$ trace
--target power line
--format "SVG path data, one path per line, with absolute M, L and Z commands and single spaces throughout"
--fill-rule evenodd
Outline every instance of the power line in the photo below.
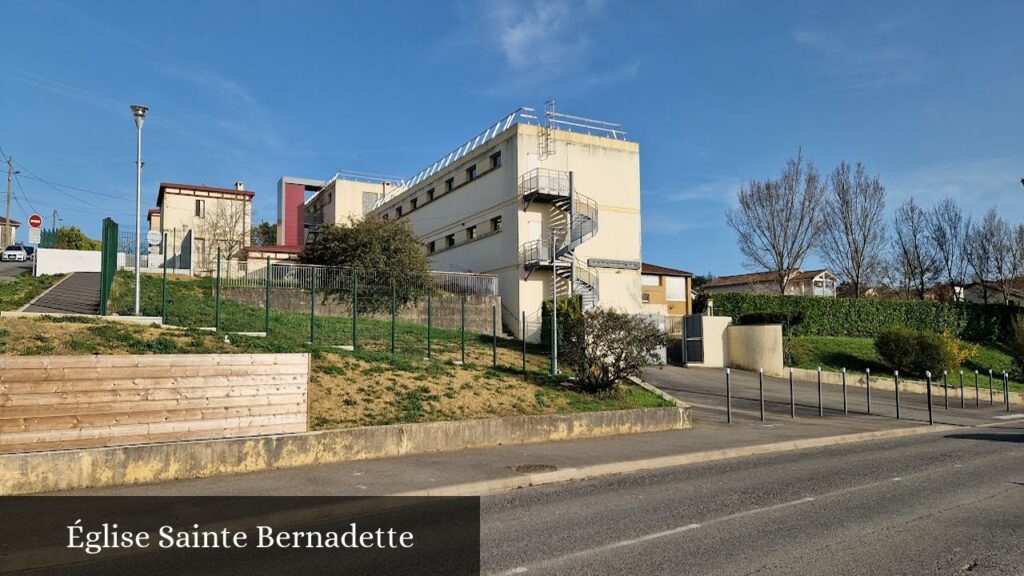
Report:
M 26 168 L 24 165 L 19 162 L 15 162 L 23 171 L 32 175 L 30 176 L 26 176 L 26 178 L 44 183 L 52 187 L 87 193 L 119 200 L 129 200 L 129 198 L 125 197 L 93 190 L 70 185 L 62 184 L 50 181 L 40 177 Z
M 39 213 L 39 212 L 32 203 L 26 192 L 24 190 L 21 183 L 19 178 L 18 173 L 15 173 L 14 178 L 22 197 L 23 197 L 33 211 L 33 213 Z

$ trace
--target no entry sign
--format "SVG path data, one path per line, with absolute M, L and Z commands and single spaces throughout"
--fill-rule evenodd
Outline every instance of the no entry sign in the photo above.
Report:
M 35 228 L 36 229 L 41 228 L 43 221 L 41 216 L 37 214 L 34 214 L 29 217 L 28 221 L 31 228 Z

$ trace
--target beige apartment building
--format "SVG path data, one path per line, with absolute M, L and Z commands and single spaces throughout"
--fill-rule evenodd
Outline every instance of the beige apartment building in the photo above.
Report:
M 195 260 L 191 264 L 199 274 L 214 269 L 218 247 L 224 259 L 237 259 L 251 242 L 252 208 L 253 191 L 245 190 L 243 182 L 236 182 L 234 189 L 163 182 L 160 186 L 157 201 L 157 209 L 149 211 L 148 218 L 151 230 L 160 230 L 167 239 L 167 248 L 170 259 L 178 258 Z
M 619 125 L 555 113 L 551 106 L 539 120 L 530 109 L 519 109 L 404 182 L 377 184 L 383 199 L 367 214 L 371 217 L 407 220 L 422 240 L 434 270 L 498 275 L 503 323 L 507 330 L 530 339 L 539 339 L 541 303 L 553 296 L 581 295 L 585 306 L 609 306 L 633 313 L 642 313 L 639 145 L 627 140 Z M 335 181 L 307 201 L 307 218 L 323 213 L 322 222 L 339 222 L 365 206 L 367 185 Z M 355 192 L 344 201 L 350 208 L 341 210 L 337 192 L 344 189 Z M 527 314 L 527 327 L 520 326 L 523 313 Z M 330 200 L 320 198 L 334 190 Z M 321 206 L 321 200 L 336 207 Z

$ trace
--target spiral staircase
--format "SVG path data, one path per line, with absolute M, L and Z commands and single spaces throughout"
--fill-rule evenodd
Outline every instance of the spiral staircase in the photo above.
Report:
M 575 191 L 570 172 L 538 168 L 525 173 L 520 179 L 518 186 L 524 212 L 534 203 L 544 203 L 549 209 L 550 232 L 547 237 L 524 243 L 521 248 L 521 260 L 526 280 L 536 269 L 549 269 L 553 266 L 559 294 L 581 295 L 584 309 L 592 308 L 599 303 L 598 274 L 575 256 L 576 248 L 594 236 L 598 230 L 598 208 L 595 201 Z

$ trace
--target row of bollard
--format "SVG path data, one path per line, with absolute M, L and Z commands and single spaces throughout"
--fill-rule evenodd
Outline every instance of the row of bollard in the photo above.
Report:
M 926 374 L 926 392 L 929 424 L 934 424 L 932 389 L 933 379 L 932 374 L 929 370 Z M 759 403 L 760 421 L 766 421 L 764 386 L 764 369 L 760 368 L 758 375 Z M 725 368 L 727 415 L 727 423 L 732 423 L 732 406 L 731 369 Z M 902 419 L 900 388 L 900 375 L 897 369 L 894 374 L 896 420 Z M 789 394 L 791 419 L 796 417 L 794 370 L 789 368 Z M 1009 389 L 1009 374 L 1004 370 L 1001 375 L 1003 400 L 1006 412 L 1010 412 Z M 849 414 L 847 379 L 847 371 L 845 367 L 841 371 L 841 380 L 844 416 Z M 824 410 L 822 390 L 822 371 L 820 366 L 817 370 L 817 383 L 818 413 L 819 417 L 824 416 Z M 868 416 L 872 414 L 871 395 L 871 372 L 869 367 L 865 372 L 866 402 Z M 959 387 L 961 408 L 966 408 L 964 372 L 959 370 Z M 944 395 L 944 409 L 949 409 L 948 387 L 948 371 L 943 371 L 942 384 Z M 980 406 L 979 370 L 974 370 L 975 406 Z M 994 372 L 990 369 L 988 383 L 990 405 L 994 405 Z

